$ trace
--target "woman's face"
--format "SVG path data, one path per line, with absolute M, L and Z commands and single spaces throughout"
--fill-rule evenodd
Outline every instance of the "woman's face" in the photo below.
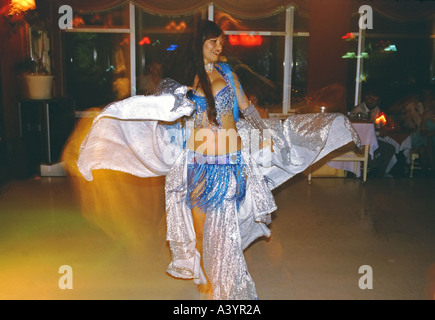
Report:
M 222 51 L 224 42 L 224 35 L 221 35 L 221 36 L 214 38 L 209 39 L 204 42 L 203 48 L 203 52 L 204 64 L 213 63 L 217 61 L 218 61 L 219 56 Z

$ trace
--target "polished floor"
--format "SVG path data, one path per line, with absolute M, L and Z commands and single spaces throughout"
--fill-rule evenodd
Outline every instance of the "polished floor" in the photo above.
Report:
M 271 238 L 258 240 L 244 252 L 248 266 L 257 287 L 259 298 L 263 300 L 327 299 L 376 300 L 393 299 L 430 300 L 435 298 L 435 180 L 417 176 L 413 179 L 370 179 L 365 183 L 353 178 L 314 178 L 311 186 L 302 174 L 274 191 L 278 208 L 273 217 Z M 197 291 L 192 281 L 175 279 L 164 272 L 171 256 L 165 238 L 163 180 L 159 178 L 146 181 L 120 175 L 104 177 L 94 183 L 86 184 L 74 177 L 37 177 L 10 181 L 0 187 L 0 299 L 189 299 L 205 299 Z M 60 268 L 64 265 L 71 267 L 66 271 Z

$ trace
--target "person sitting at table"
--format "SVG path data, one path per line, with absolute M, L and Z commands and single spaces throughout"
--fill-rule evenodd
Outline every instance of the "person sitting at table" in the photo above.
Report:
M 378 138 L 378 148 L 374 152 L 372 160 L 369 156 L 368 169 L 369 167 L 369 176 L 376 177 L 383 177 L 388 174 L 387 169 L 388 166 L 394 156 L 396 152 L 396 148 L 391 144 Z M 374 121 L 379 113 L 382 111 L 379 105 L 380 101 L 380 97 L 376 93 L 368 90 L 364 96 L 364 101 L 360 104 L 355 107 L 351 112 L 352 116 L 353 115 L 361 113 L 364 118 Z
M 435 103 L 433 102 L 428 105 L 428 109 L 423 113 L 422 118 L 420 130 L 419 132 L 413 135 L 412 144 L 413 142 L 413 148 L 417 150 L 422 158 L 422 163 L 423 169 L 428 171 L 432 173 L 435 172 L 435 119 Z
M 364 117 L 363 118 L 375 121 L 377 115 L 381 112 L 379 105 L 380 97 L 376 94 L 371 92 L 367 92 L 364 97 L 364 101 L 358 105 L 354 107 L 352 111 L 351 110 L 351 115 L 356 115 L 360 114 Z
M 422 115 L 426 109 L 422 99 L 421 95 L 416 94 L 406 98 L 407 99 L 398 107 L 402 107 L 404 115 L 403 126 L 408 129 L 413 133 L 419 133 L 422 121 Z

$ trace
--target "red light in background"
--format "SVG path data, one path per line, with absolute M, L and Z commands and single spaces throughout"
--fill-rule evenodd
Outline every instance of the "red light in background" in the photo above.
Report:
M 240 45 L 249 47 L 256 46 L 261 46 L 263 40 L 261 35 L 257 35 L 239 34 L 241 35 L 229 35 L 228 39 L 230 44 L 234 46 L 236 45 Z
M 184 31 L 187 27 L 187 24 L 183 21 L 182 21 L 177 25 L 178 24 L 174 21 L 172 21 L 167 25 L 166 24 L 165 29 L 170 30 L 180 31 Z
M 149 40 L 149 36 L 148 38 L 147 36 L 143 38 L 139 41 L 139 45 L 147 45 L 151 43 L 150 38 Z
M 260 46 L 262 43 L 262 37 L 258 35 L 251 35 L 241 34 L 240 36 L 241 40 L 241 44 L 245 46 Z
M 240 45 L 240 43 L 239 36 L 237 35 L 229 35 L 228 39 L 230 44 L 234 46 L 236 45 Z
M 377 124 L 386 125 L 387 121 L 385 113 L 381 112 L 382 113 L 378 114 L 375 120 L 376 125 Z
M 350 40 L 355 39 L 355 37 L 353 33 L 348 33 L 340 38 L 342 38 L 342 39 L 346 40 Z

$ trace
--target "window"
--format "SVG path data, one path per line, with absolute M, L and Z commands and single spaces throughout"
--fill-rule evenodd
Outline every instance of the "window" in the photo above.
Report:
M 271 17 L 248 20 L 249 19 L 241 19 L 222 11 L 216 10 L 213 19 L 222 26 L 228 38 L 224 49 L 224 53 L 233 69 L 238 76 L 245 91 L 248 96 L 255 95 L 259 102 L 260 106 L 267 108 L 271 112 L 279 112 L 282 110 L 284 69 L 283 64 L 284 60 L 285 32 L 285 12 L 278 13 L 277 15 Z
M 91 13 L 79 11 L 74 11 L 74 18 L 73 25 L 74 29 L 81 29 L 82 31 L 88 28 L 93 29 L 129 29 L 129 9 L 128 5 L 122 5 L 113 9 L 108 11 L 94 13 L 94 12 Z
M 373 22 L 373 29 L 368 29 L 363 33 L 361 58 L 362 62 L 359 76 L 362 92 L 375 90 L 381 96 L 381 105 L 386 110 L 395 103 L 409 94 L 418 94 L 421 89 L 428 88 L 433 82 L 431 72 L 432 49 L 431 28 L 431 20 L 401 21 L 390 19 L 374 11 Z M 349 52 L 356 52 L 357 37 L 353 44 L 353 48 L 349 50 L 348 54 L 351 64 L 349 70 L 349 88 L 354 87 L 348 92 L 355 92 L 356 68 L 357 58 L 349 56 Z M 354 16 L 352 25 L 358 26 L 358 16 Z
M 76 102 L 77 109 L 82 110 L 105 105 L 111 102 L 131 95 L 153 93 L 156 79 L 163 77 L 172 77 L 176 79 L 184 71 L 182 63 L 176 63 L 174 56 L 184 50 L 198 20 L 204 18 L 212 19 L 222 26 L 228 36 L 228 40 L 224 49 L 224 53 L 240 78 L 243 86 L 247 92 L 260 94 L 264 105 L 273 113 L 281 114 L 291 111 L 291 103 L 297 103 L 304 100 L 307 83 L 308 19 L 299 15 L 293 6 L 272 16 L 255 19 L 233 17 L 228 13 L 214 9 L 213 5 L 205 6 L 190 14 L 173 17 L 153 14 L 131 4 L 126 4 L 106 12 L 96 13 L 74 12 L 74 28 L 63 33 L 65 90 Z
M 294 8 L 291 7 L 269 17 L 250 19 L 237 17 L 223 11 L 215 10 L 211 18 L 222 26 L 228 36 L 225 52 L 229 58 L 229 62 L 240 79 L 245 91 L 249 95 L 255 94 L 261 105 L 268 109 L 270 113 L 280 114 L 290 112 L 292 101 L 296 103 L 303 98 L 306 91 L 307 57 L 308 44 L 307 39 L 308 32 L 302 32 L 308 29 L 307 19 L 295 14 Z
M 192 38 L 194 27 L 203 14 L 201 11 L 190 15 L 185 15 L 174 17 L 166 16 L 162 16 L 146 12 L 141 9 L 136 9 L 136 88 L 138 94 L 151 94 L 154 92 L 156 83 L 163 77 L 168 77 L 179 80 L 184 71 L 185 66 L 180 62 L 179 58 L 185 49 L 189 39 Z
M 292 38 L 293 46 L 292 44 L 293 52 L 293 66 L 291 76 L 291 109 L 296 109 L 300 106 L 306 106 L 307 85 L 308 61 L 309 20 L 307 17 L 300 15 L 298 11 L 295 10 L 294 15 L 294 22 Z
M 74 28 L 63 34 L 63 53 L 66 91 L 75 101 L 77 110 L 85 110 L 89 108 L 103 106 L 115 100 L 126 98 L 132 94 L 131 87 L 130 27 L 129 10 L 129 5 L 124 5 L 107 12 L 101 13 L 90 13 L 74 12 Z

